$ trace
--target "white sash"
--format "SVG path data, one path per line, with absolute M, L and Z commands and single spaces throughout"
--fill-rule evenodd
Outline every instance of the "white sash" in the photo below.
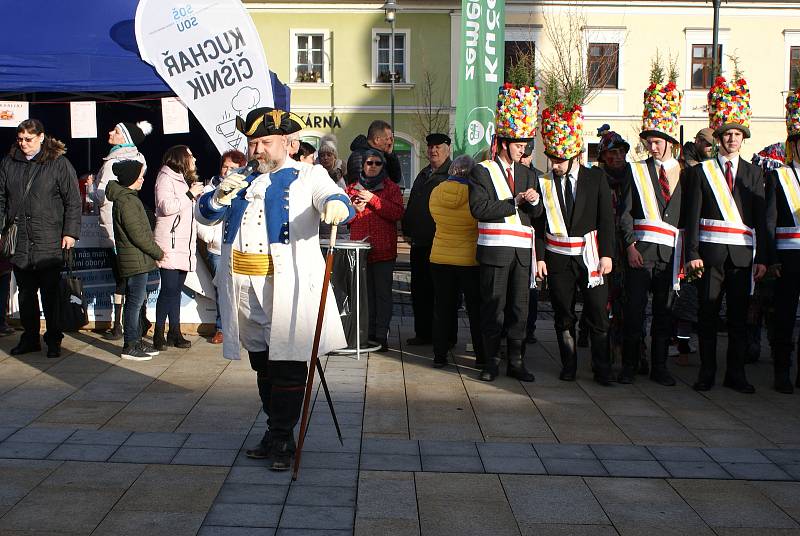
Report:
M 662 220 L 654 188 L 645 161 L 631 163 L 632 175 L 643 209 L 645 220 Z
M 504 200 L 514 198 L 507 182 L 507 178 L 499 164 L 492 160 L 487 160 L 480 163 L 489 173 L 497 196 L 499 200 Z M 521 221 L 515 208 L 515 213 L 504 218 L 506 224 L 510 224 L 521 225 Z
M 477 244 L 481 246 L 497 247 L 498 246 L 525 249 L 531 249 L 531 265 L 530 288 L 536 288 L 536 277 L 537 264 L 535 244 L 535 232 L 532 227 L 502 223 L 492 223 L 478 222 L 478 239 Z
M 776 248 L 779 250 L 785 250 L 800 249 L 800 184 L 798 184 L 798 180 L 790 175 L 788 167 L 784 167 L 777 170 L 778 180 L 782 188 L 793 217 L 794 223 L 794 227 L 776 227 Z
M 704 174 L 714 195 L 723 218 L 727 224 L 733 224 L 743 225 L 743 221 L 734 200 L 734 198 L 716 158 L 705 161 L 702 164 Z
M 557 236 L 547 232 L 546 239 L 546 250 L 558 254 L 572 256 L 581 256 L 588 273 L 588 281 L 587 288 L 592 288 L 603 284 L 604 280 L 599 271 L 599 254 L 597 236 L 597 231 L 593 230 L 582 237 Z
M 567 229 L 565 221 L 558 198 L 556 189 L 558 186 L 556 180 L 552 175 L 552 171 L 540 176 L 539 179 L 542 201 L 543 201 L 549 230 L 553 235 L 567 237 Z
M 800 226 L 796 227 L 776 227 L 776 249 L 781 250 L 791 250 L 800 249 Z

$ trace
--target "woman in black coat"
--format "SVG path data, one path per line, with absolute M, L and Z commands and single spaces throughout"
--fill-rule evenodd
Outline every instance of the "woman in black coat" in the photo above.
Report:
M 43 338 L 48 346 L 47 357 L 60 357 L 60 345 L 63 335 L 60 325 L 59 288 L 60 274 L 63 263 L 62 250 L 72 248 L 79 237 L 81 222 L 81 198 L 75 170 L 64 156 L 66 151 L 63 143 L 44 134 L 44 125 L 37 119 L 27 119 L 17 127 L 17 142 L 0 164 L 0 221 L 4 222 L 3 230 L 13 221 L 17 223 L 17 240 L 15 252 L 11 260 L 19 292 L 20 316 L 24 332 L 17 346 L 11 349 L 12 356 L 41 350 L 39 334 L 40 316 L 37 294 L 40 290 L 47 328 Z M 30 181 L 29 192 L 25 193 Z

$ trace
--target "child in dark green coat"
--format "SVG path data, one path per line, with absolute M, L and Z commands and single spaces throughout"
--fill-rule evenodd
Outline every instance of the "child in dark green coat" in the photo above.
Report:
M 155 242 L 150 224 L 138 194 L 144 182 L 144 167 L 141 162 L 133 160 L 124 160 L 114 164 L 112 169 L 118 180 L 109 182 L 106 191 L 106 198 L 113 203 L 113 220 L 116 255 L 120 276 L 126 279 L 125 303 L 123 308 L 124 342 L 121 358 L 139 361 L 149 360 L 160 352 L 141 339 L 140 310 L 147 296 L 146 288 L 148 273 L 156 269 L 155 261 L 163 259 L 163 251 Z

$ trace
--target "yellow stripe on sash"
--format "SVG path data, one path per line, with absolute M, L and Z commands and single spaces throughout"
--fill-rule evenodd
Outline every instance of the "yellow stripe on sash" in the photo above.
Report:
M 550 233 L 557 236 L 568 236 L 564 217 L 562 213 L 556 190 L 556 181 L 552 175 L 552 171 L 539 177 L 539 182 Z
M 704 173 L 714 194 L 721 212 L 725 221 L 742 224 L 742 219 L 736 206 L 731 192 L 715 158 L 702 163 Z
M 271 275 L 275 272 L 271 254 L 246 253 L 234 250 L 232 252 L 232 272 L 236 274 L 255 276 L 262 276 Z
M 645 162 L 635 162 L 630 164 L 633 172 L 633 176 L 644 212 L 644 219 L 651 220 L 662 220 L 656 199 L 656 195 Z
M 507 182 L 507 179 L 499 165 L 495 162 L 491 160 L 487 160 L 479 164 L 489 171 L 490 177 L 499 200 L 511 199 L 513 196 Z M 512 224 L 521 225 L 521 221 L 518 214 L 515 209 L 515 214 L 504 218 L 505 223 Z
M 778 173 L 779 181 L 783 190 L 793 216 L 795 226 L 800 226 L 800 186 L 797 181 L 791 176 L 787 167 L 778 169 Z

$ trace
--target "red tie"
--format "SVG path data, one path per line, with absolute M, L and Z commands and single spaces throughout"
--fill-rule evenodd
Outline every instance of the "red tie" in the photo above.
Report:
M 661 187 L 663 196 L 666 203 L 669 203 L 671 197 L 670 192 L 670 188 L 669 183 L 664 166 L 662 164 L 659 171 L 659 183 Z
M 732 165 L 731 161 L 726 161 L 725 177 L 730 191 L 733 192 L 734 186 L 734 179 L 732 171 Z
M 512 197 L 514 194 L 514 182 L 511 169 L 509 166 L 506 170 L 507 172 L 507 181 Z

